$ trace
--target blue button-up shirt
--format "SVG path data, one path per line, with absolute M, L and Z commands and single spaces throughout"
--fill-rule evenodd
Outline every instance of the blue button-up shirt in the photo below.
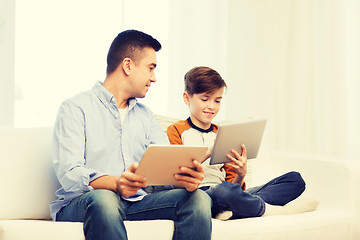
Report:
M 104 175 L 120 176 L 133 162 L 139 162 L 149 144 L 169 144 L 167 136 L 161 128 L 160 124 L 155 119 L 150 109 L 133 99 L 128 100 L 129 112 L 122 126 L 119 111 L 116 105 L 116 100 L 112 94 L 103 87 L 101 82 L 97 82 L 92 90 L 84 92 L 64 101 L 60 107 L 54 127 L 53 144 L 53 165 L 61 187 L 56 193 L 58 199 L 51 203 L 50 210 L 52 218 L 56 219 L 56 213 L 73 199 L 93 189 L 88 183 Z M 146 193 L 140 189 L 137 194 L 127 199 L 133 201 L 140 200 Z

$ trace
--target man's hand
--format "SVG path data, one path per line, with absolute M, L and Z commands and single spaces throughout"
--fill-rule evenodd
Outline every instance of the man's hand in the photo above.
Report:
M 192 192 L 196 190 L 199 186 L 204 178 L 204 170 L 202 166 L 198 161 L 194 160 L 193 163 L 195 165 L 195 169 L 194 169 L 187 167 L 180 167 L 180 174 L 175 174 L 175 179 L 186 188 L 187 191 Z
M 243 145 L 241 146 L 242 150 L 242 153 L 240 154 L 236 151 L 235 150 L 231 150 L 231 152 L 233 155 L 228 154 L 227 157 L 233 162 L 229 163 L 226 163 L 226 165 L 233 167 L 237 173 L 237 175 L 234 180 L 233 183 L 239 183 L 240 185 L 242 184 L 244 179 L 247 172 L 247 155 L 245 145 Z
M 138 166 L 138 162 L 134 162 L 126 171 L 122 173 L 122 175 L 118 178 L 116 182 L 117 186 L 117 192 L 121 194 L 122 196 L 127 197 L 134 195 L 139 189 L 147 186 L 145 177 L 138 175 L 135 174 L 135 170 L 136 170 Z

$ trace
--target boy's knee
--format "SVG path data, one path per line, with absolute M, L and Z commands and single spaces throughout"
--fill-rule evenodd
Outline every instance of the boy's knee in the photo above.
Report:
M 299 196 L 303 191 L 304 193 L 305 187 L 306 189 L 306 184 L 300 173 L 295 171 L 293 171 L 286 174 L 285 174 L 289 181 L 290 182 L 292 182 L 294 187 L 298 192 Z
M 306 185 L 304 180 L 299 172 L 293 171 L 289 173 L 294 182 L 296 182 L 296 185 L 297 183 L 299 187 L 305 189 L 305 185 Z
M 223 182 L 223 183 L 217 185 L 209 189 L 208 192 L 209 196 L 215 201 L 219 202 L 223 202 L 223 200 L 221 199 L 228 200 L 226 199 L 231 199 L 235 191 L 237 186 L 231 183 L 227 182 Z M 242 190 L 241 191 L 242 193 Z

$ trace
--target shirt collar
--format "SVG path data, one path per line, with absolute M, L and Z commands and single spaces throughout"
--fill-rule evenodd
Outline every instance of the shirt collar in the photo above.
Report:
M 207 129 L 203 129 L 197 126 L 192 122 L 190 116 L 187 120 L 191 127 L 201 132 L 206 133 L 213 131 L 213 124 L 211 124 L 211 126 Z
M 106 107 L 111 104 L 115 104 L 116 106 L 116 100 L 114 96 L 106 89 L 102 86 L 102 82 L 98 81 L 97 81 L 93 87 L 92 89 L 95 94 L 98 98 L 105 106 Z M 137 102 L 136 98 L 130 98 L 128 101 L 129 112 L 134 106 L 135 106 Z

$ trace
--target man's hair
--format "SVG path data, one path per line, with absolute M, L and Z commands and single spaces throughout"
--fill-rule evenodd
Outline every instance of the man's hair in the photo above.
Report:
M 113 41 L 109 49 L 107 57 L 107 74 L 114 72 L 119 65 L 125 58 L 129 58 L 135 62 L 139 59 L 142 50 L 146 47 L 153 48 L 156 52 L 161 49 L 161 45 L 158 40 L 147 34 L 143 32 L 135 30 L 127 30 L 118 34 L 116 38 Z
M 219 89 L 225 87 L 226 89 L 226 84 L 218 72 L 208 67 L 201 66 L 199 67 L 195 67 L 187 72 L 185 75 L 184 79 L 185 85 L 185 90 L 189 95 L 204 93 L 211 93 Z

